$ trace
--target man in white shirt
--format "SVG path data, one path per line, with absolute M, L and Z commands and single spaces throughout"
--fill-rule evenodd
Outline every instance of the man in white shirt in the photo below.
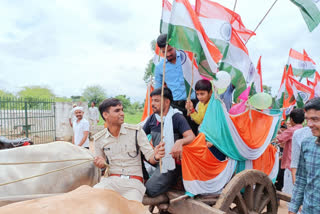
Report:
M 89 141 L 88 137 L 89 133 L 89 122 L 84 118 L 83 117 L 84 112 L 82 107 L 75 107 L 74 109 L 74 113 L 77 119 L 78 120 L 73 121 L 73 130 L 74 134 L 72 139 L 72 143 L 79 146 L 89 149 Z
M 71 111 L 70 110 L 69 119 L 69 123 L 72 128 L 74 126 L 72 125 L 74 120 L 76 120 L 77 119 L 74 113 L 74 108 L 78 106 L 75 104 L 73 104 L 73 107 Z
M 91 136 L 95 134 L 96 133 L 97 125 L 98 121 L 99 123 L 99 111 L 97 107 L 95 105 L 97 104 L 94 102 L 95 101 L 91 102 L 91 107 L 89 109 L 89 118 L 90 130 L 90 134 Z

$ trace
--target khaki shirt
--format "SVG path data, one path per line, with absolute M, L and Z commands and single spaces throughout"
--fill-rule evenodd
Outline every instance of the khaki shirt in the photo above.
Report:
M 141 156 L 140 151 L 136 157 L 137 152 L 135 138 L 136 134 L 136 130 L 138 130 L 137 135 L 138 145 L 145 157 L 147 161 L 154 155 L 154 151 L 147 138 L 145 133 L 139 125 L 122 124 L 119 136 L 115 137 L 111 135 L 107 128 L 99 132 L 92 137 L 94 138 L 95 152 L 96 156 L 101 156 L 107 159 L 109 164 L 110 168 L 109 170 L 110 174 L 117 174 L 142 176 Z

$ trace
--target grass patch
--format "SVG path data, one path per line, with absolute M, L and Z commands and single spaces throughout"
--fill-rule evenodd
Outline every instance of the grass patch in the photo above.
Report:
M 141 120 L 141 118 L 143 113 L 142 111 L 138 111 L 136 112 L 125 112 L 125 123 L 132 124 L 138 124 Z M 100 117 L 98 125 L 102 125 L 104 124 L 104 120 L 102 118 L 100 114 Z

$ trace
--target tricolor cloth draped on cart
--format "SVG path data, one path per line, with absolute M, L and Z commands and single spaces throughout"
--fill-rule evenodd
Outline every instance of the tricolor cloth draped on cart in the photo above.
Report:
M 194 195 L 208 193 L 219 193 L 225 185 L 231 178 L 238 164 L 237 171 L 248 169 L 256 169 L 264 172 L 274 181 L 277 175 L 278 167 L 278 156 L 277 149 L 270 144 L 278 128 L 282 113 L 278 111 L 274 114 L 265 113 L 254 109 L 250 109 L 238 115 L 229 115 L 223 103 L 212 96 L 205 116 L 198 137 L 190 144 L 184 147 L 183 151 L 182 168 L 184 186 L 186 191 Z M 217 148 L 230 158 L 222 162 L 216 159 L 206 146 L 206 141 L 210 142 Z

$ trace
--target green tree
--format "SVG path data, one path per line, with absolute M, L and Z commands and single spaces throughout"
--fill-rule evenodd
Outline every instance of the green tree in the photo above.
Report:
M 34 98 L 47 99 L 51 99 L 55 98 L 55 96 L 53 92 L 49 88 L 41 86 L 24 86 L 23 89 L 18 92 L 18 96 L 22 98 Z
M 129 110 L 131 106 L 131 102 L 129 97 L 126 97 L 126 95 L 117 95 L 115 98 L 120 100 L 122 103 L 124 111 L 128 111 Z
M 97 104 L 101 102 L 105 99 L 106 99 L 106 93 L 104 89 L 99 85 L 92 85 L 94 86 L 89 86 L 85 88 L 82 94 L 82 96 L 86 102 L 87 101 L 90 105 L 91 102 L 96 102 Z
M 154 75 L 154 69 L 153 58 L 151 58 L 148 63 L 146 69 L 145 67 L 145 71 L 143 79 L 147 84 Z M 153 54 L 155 53 L 156 41 L 154 40 L 152 40 L 150 44 L 150 47 L 153 52 Z
M 263 85 L 263 92 L 264 92 L 271 95 L 272 86 L 271 88 L 271 86 Z
M 140 103 L 136 101 L 137 102 L 132 103 L 131 105 L 131 109 L 135 111 L 140 111 L 141 109 L 141 103 Z
M 13 97 L 15 96 L 11 93 L 4 90 L 0 90 L 0 97 Z

